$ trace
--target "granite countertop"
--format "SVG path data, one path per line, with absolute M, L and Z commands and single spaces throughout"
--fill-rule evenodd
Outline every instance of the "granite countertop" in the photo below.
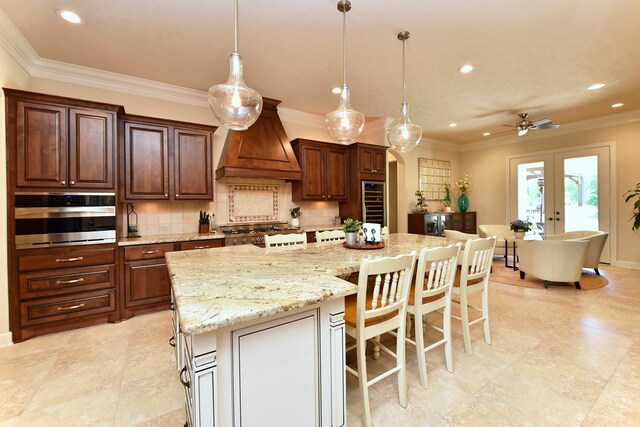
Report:
M 316 304 L 323 301 L 356 293 L 356 286 L 336 276 L 358 272 L 361 259 L 382 256 L 393 256 L 430 246 L 439 246 L 455 243 L 444 238 L 411 234 L 393 234 L 386 237 L 384 248 L 375 250 L 346 249 L 341 242 L 311 243 L 304 247 L 262 248 L 251 245 L 234 246 L 185 252 L 170 252 L 166 256 L 182 332 L 187 335 L 202 333 L 226 327 L 246 321 Z
M 210 233 L 200 234 L 196 232 L 192 233 L 185 233 L 161 235 L 146 235 L 136 238 L 123 238 L 118 241 L 118 246 L 142 245 L 147 244 L 151 244 L 166 243 L 199 240 L 224 239 L 225 237 L 223 233 Z

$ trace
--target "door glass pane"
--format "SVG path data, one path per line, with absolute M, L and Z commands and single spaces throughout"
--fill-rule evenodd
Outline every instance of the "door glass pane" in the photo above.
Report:
M 532 225 L 532 232 L 528 234 L 537 234 L 544 235 L 544 162 L 540 162 L 526 163 L 518 164 L 518 188 L 517 192 L 518 196 L 518 218 L 511 218 L 510 220 L 519 219 L 529 221 Z
M 564 160 L 564 179 L 565 231 L 588 230 L 598 230 L 598 177 L 597 156 L 587 156 L 583 157 L 569 158 Z

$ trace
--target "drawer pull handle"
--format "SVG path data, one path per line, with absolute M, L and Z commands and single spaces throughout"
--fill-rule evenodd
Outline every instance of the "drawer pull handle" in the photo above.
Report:
M 175 307 L 173 302 L 171 302 L 170 305 L 170 309 L 171 311 L 175 311 Z
M 171 347 L 175 347 L 175 338 L 173 335 L 169 340 L 169 344 Z
M 58 307 L 57 310 L 60 311 L 71 310 L 81 308 L 82 308 L 86 305 L 84 303 L 76 305 L 67 307 Z
M 143 255 L 147 255 L 159 253 L 161 251 L 157 250 L 149 250 L 151 251 L 146 251 L 142 252 Z
M 66 280 L 60 280 L 56 281 L 56 284 L 59 285 L 64 285 L 78 283 L 84 282 L 84 278 L 78 278 L 80 279 Z
M 56 259 L 56 262 L 71 262 L 80 261 L 84 259 L 82 256 L 80 257 L 64 258 L 60 258 Z
M 206 249 L 210 247 L 208 246 L 198 246 L 194 247 L 194 249 Z
M 187 388 L 190 388 L 190 382 L 183 379 L 183 373 L 186 373 L 187 368 L 186 365 L 185 365 L 180 372 L 179 379 L 183 386 Z

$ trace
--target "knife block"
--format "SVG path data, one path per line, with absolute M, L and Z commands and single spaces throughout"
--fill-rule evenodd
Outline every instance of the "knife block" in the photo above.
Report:
M 199 225 L 199 233 L 202 234 L 208 234 L 210 231 L 210 223 L 208 222 L 200 222 Z

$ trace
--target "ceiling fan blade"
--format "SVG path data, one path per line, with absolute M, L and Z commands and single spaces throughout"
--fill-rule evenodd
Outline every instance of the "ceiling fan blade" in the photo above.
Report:
M 552 120 L 547 118 L 546 118 L 532 122 L 532 126 L 537 127 L 548 123 L 552 123 Z
M 552 123 L 549 123 L 545 124 L 533 127 L 532 129 L 536 130 L 539 129 L 554 129 L 560 127 L 560 125 Z
M 527 134 L 528 130 L 528 128 L 524 129 L 523 129 L 518 132 L 518 136 L 523 136 Z

